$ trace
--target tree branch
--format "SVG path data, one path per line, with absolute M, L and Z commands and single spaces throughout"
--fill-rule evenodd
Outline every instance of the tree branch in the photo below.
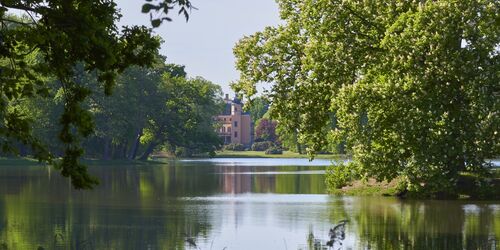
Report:
M 374 28 L 379 31 L 379 32 L 384 33 L 384 29 L 381 27 L 377 25 L 372 22 L 368 21 L 365 17 L 355 11 L 346 4 L 343 6 L 353 15 L 359 19 L 364 23 L 369 26 Z
M 4 22 L 9 22 L 21 25 L 36 25 L 36 23 L 27 23 L 23 22 L 10 19 L 0 18 L 1 23 L 2 22 L 6 21 Z
M 2 1 L 1 3 L 0 1 L 1 6 L 7 8 L 12 9 L 16 9 L 20 10 L 29 11 L 37 13 L 37 10 L 34 8 L 23 5 L 16 4 L 12 5 L 6 4 Z

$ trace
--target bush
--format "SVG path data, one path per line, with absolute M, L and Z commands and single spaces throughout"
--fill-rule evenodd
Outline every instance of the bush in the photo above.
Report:
M 237 143 L 232 143 L 227 145 L 223 148 L 226 150 L 235 151 L 243 151 L 245 150 L 245 146 L 241 144 Z
M 272 147 L 268 149 L 265 152 L 265 154 L 283 154 L 283 150 L 281 148 L 277 147 Z
M 252 145 L 251 149 L 254 151 L 265 151 L 274 146 L 274 143 L 270 141 L 264 141 L 262 142 L 256 142 Z
M 326 181 L 327 189 L 331 192 L 336 189 L 338 189 L 348 185 L 353 181 L 359 178 L 356 169 L 358 168 L 354 162 L 349 162 L 347 163 L 340 163 L 336 165 L 331 165 L 327 168 L 326 173 Z
M 191 157 L 193 154 L 192 150 L 189 149 L 184 147 L 178 147 L 176 148 L 174 153 L 176 157 Z

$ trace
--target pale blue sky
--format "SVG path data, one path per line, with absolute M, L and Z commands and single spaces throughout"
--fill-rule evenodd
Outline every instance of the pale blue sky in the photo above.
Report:
M 173 13 L 173 22 L 165 22 L 154 31 L 165 40 L 160 53 L 167 56 L 168 63 L 175 63 L 185 65 L 188 76 L 201 76 L 222 86 L 224 93 L 231 93 L 228 83 L 238 79 L 238 73 L 234 67 L 234 58 L 232 51 L 234 44 L 245 35 L 250 35 L 257 31 L 261 31 L 264 27 L 277 25 L 279 21 L 278 7 L 274 0 L 192 0 L 193 5 L 199 9 L 192 11 L 189 21 L 186 23 L 184 18 Z M 150 26 L 149 16 L 141 13 L 141 7 L 145 0 L 118 0 L 118 5 L 122 11 L 123 17 L 120 25 L 143 24 Z

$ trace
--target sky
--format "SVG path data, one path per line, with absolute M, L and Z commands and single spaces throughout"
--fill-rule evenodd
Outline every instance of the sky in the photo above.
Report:
M 198 9 L 192 11 L 188 22 L 182 17 L 172 12 L 169 16 L 173 18 L 173 22 L 165 22 L 159 27 L 154 29 L 155 33 L 161 36 L 165 40 L 160 53 L 167 56 L 167 62 L 185 65 L 189 77 L 200 76 L 222 86 L 223 92 L 228 93 L 232 96 L 234 92 L 230 90 L 229 83 L 238 79 L 239 75 L 234 66 L 235 59 L 231 50 L 237 41 L 246 35 L 250 35 L 258 31 L 262 31 L 267 26 L 275 26 L 280 22 L 277 3 L 273 0 L 192 0 L 192 4 Z M 150 27 L 149 15 L 141 13 L 141 8 L 145 0 L 118 0 L 118 6 L 121 10 L 122 18 L 119 25 L 146 25 Z

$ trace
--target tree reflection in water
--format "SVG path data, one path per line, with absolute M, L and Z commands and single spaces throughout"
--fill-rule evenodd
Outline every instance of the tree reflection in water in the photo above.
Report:
M 351 240 L 351 247 L 362 249 L 498 249 L 498 238 L 500 234 L 500 206 L 494 202 L 484 202 L 478 201 L 471 204 L 466 201 L 446 201 L 438 200 L 416 201 L 399 200 L 395 198 L 377 197 L 346 197 L 334 201 L 336 210 L 331 210 L 330 222 L 335 222 L 347 215 L 351 223 L 346 234 L 355 240 Z
M 328 230 L 344 219 L 348 220 L 341 246 L 336 241 L 333 248 L 354 249 L 497 249 L 500 235 L 500 205 L 495 201 L 414 201 L 385 197 L 337 197 L 324 195 L 323 175 L 309 172 L 319 170 L 321 167 L 294 167 L 290 166 L 268 167 L 201 165 L 172 164 L 140 167 L 136 166 L 98 167 L 91 168 L 92 173 L 100 177 L 102 184 L 93 191 L 74 191 L 67 180 L 40 167 L 0 167 L 0 249 L 35 249 L 40 246 L 47 249 L 190 249 L 190 241 L 194 242 L 199 249 L 221 249 L 242 240 L 265 247 L 275 238 L 279 239 L 279 247 L 291 249 L 328 249 Z M 253 233 L 267 239 L 255 239 Z M 235 229 L 252 233 L 243 235 Z M 222 199 L 195 199 L 218 197 Z

